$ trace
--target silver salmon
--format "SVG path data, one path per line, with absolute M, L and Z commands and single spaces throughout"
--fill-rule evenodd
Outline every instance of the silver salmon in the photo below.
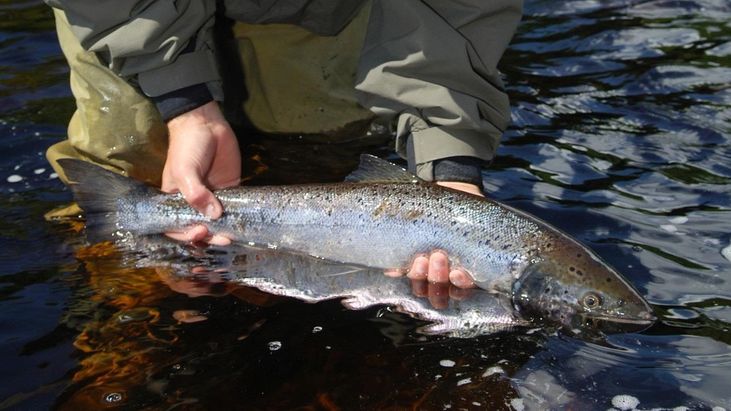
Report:
M 69 180 L 77 201 L 86 214 L 88 231 L 109 238 L 118 235 L 147 235 L 181 230 L 193 224 L 203 224 L 213 233 L 226 236 L 237 242 L 296 252 L 341 263 L 381 269 L 407 268 L 416 254 L 439 249 L 447 251 L 452 266 L 465 268 L 479 287 L 492 293 L 510 297 L 515 308 L 526 318 L 555 322 L 572 327 L 589 324 L 622 325 L 622 329 L 640 329 L 651 325 L 655 318 L 649 305 L 627 280 L 590 250 L 559 230 L 528 214 L 491 200 L 422 181 L 398 166 L 373 156 L 363 155 L 359 168 L 342 183 L 229 188 L 214 192 L 226 211 L 220 219 L 211 220 L 191 208 L 179 194 L 164 194 L 143 184 L 78 160 L 58 160 Z
M 126 262 L 138 267 L 166 267 L 181 279 L 188 278 L 195 272 L 198 288 L 203 284 L 207 275 L 211 274 L 216 278 L 255 288 L 271 294 L 294 298 L 310 303 L 338 299 L 347 309 L 358 310 L 379 305 L 388 305 L 392 310 L 428 322 L 415 330 L 424 334 L 438 334 L 461 338 L 466 338 L 535 326 L 517 315 L 509 298 L 478 289 L 469 290 L 458 298 L 442 298 L 436 308 L 430 299 L 416 295 L 412 282 L 405 278 L 395 279 L 384 275 L 382 270 L 364 267 L 345 265 L 304 255 L 234 244 L 225 247 L 211 246 L 204 249 L 175 242 L 164 236 L 137 236 L 124 243 L 123 249 L 134 252 Z

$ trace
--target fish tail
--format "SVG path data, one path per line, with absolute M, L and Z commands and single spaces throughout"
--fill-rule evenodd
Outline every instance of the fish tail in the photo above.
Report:
M 85 212 L 87 236 L 91 240 L 110 240 L 118 230 L 119 204 L 120 200 L 145 197 L 159 192 L 143 183 L 110 171 L 92 163 L 75 159 L 59 159 L 58 163 L 63 169 L 69 181 L 69 186 L 73 192 L 75 200 Z

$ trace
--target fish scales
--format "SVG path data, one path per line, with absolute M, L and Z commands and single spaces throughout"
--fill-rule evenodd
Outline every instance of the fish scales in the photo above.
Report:
M 377 269 L 407 268 L 416 255 L 442 249 L 448 253 L 453 267 L 464 267 L 480 288 L 510 299 L 513 307 L 526 317 L 558 323 L 573 330 L 591 320 L 592 326 L 616 330 L 641 329 L 655 322 L 652 309 L 632 285 L 588 248 L 539 219 L 500 203 L 422 181 L 395 165 L 371 156 L 361 156 L 361 166 L 343 183 L 330 184 L 231 188 L 214 192 L 226 210 L 221 219 L 211 220 L 192 209 L 179 194 L 165 194 L 135 181 L 77 160 L 58 160 L 69 177 L 75 197 L 87 215 L 87 236 L 107 239 L 115 233 L 135 236 L 184 230 L 192 224 L 205 224 L 213 234 L 221 234 L 241 243 L 252 243 L 309 255 L 332 261 Z M 383 295 L 384 304 L 395 302 Z
M 271 186 L 227 189 L 216 192 L 226 211 L 221 219 L 212 222 L 191 211 L 181 197 L 158 196 L 148 199 L 120 199 L 125 210 L 136 210 L 119 216 L 121 228 L 142 231 L 169 231 L 197 223 L 206 224 L 213 233 L 226 235 L 237 241 L 248 242 L 296 251 L 335 261 L 379 268 L 406 268 L 417 253 L 427 253 L 436 249 L 445 249 L 456 266 L 464 267 L 481 283 L 518 271 L 532 252 L 536 237 L 544 236 L 538 223 L 493 202 L 431 184 L 417 183 L 374 184 L 364 183 L 345 183 L 335 185 Z

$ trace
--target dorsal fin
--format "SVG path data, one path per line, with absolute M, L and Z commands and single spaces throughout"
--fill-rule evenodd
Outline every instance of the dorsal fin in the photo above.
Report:
M 410 173 L 397 165 L 372 155 L 366 154 L 361 154 L 359 167 L 345 178 L 345 182 L 392 183 L 415 183 L 421 181 L 418 177 Z

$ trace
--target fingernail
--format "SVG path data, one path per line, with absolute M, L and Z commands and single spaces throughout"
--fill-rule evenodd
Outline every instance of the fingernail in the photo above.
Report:
M 211 203 L 209 203 L 206 207 L 205 215 L 210 218 L 212 218 L 214 217 L 215 209 L 215 204 Z
M 437 260 L 433 260 L 430 262 L 432 267 L 436 269 L 440 269 L 446 267 L 446 261 L 443 259 L 435 259 Z

